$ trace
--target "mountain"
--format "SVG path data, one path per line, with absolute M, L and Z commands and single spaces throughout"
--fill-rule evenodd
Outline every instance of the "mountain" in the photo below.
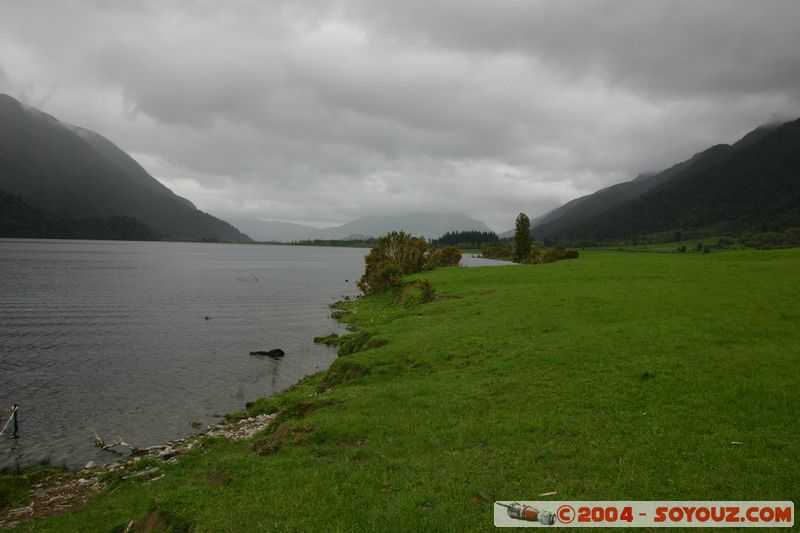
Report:
M 230 222 L 257 241 L 276 242 L 286 242 L 312 239 L 314 234 L 319 229 L 309 226 L 287 222 L 275 221 L 267 221 L 258 219 L 238 217 L 227 217 Z
M 49 115 L 20 103 L 8 95 L 0 95 L 0 190 L 21 197 L 23 202 L 49 219 L 69 220 L 76 219 L 106 219 L 110 217 L 133 218 L 163 238 L 192 240 L 203 239 L 246 241 L 248 237 L 229 224 L 197 209 L 187 200 L 176 195 L 150 175 L 134 160 L 109 140 L 94 132 L 64 123 Z
M 354 235 L 372 236 L 376 237 L 394 230 L 401 230 L 414 235 L 423 235 L 427 238 L 437 238 L 449 231 L 464 231 L 468 230 L 491 231 L 489 227 L 481 221 L 472 218 L 464 214 L 451 214 L 419 212 L 402 215 L 372 215 L 358 218 L 337 227 L 323 229 L 316 232 L 317 238 L 324 239 L 342 239 Z
M 317 228 L 291 223 L 238 218 L 231 219 L 256 240 L 263 241 L 324 240 L 362 239 L 379 236 L 393 230 L 402 230 L 415 235 L 423 235 L 427 238 L 437 238 L 449 231 L 465 231 L 469 230 L 492 231 L 485 223 L 463 214 L 450 214 L 417 212 L 404 215 L 374 215 L 358 218 L 338 226 L 327 228 Z
M 584 224 L 598 216 L 628 201 L 635 199 L 666 182 L 688 174 L 697 172 L 715 165 L 726 159 L 736 152 L 759 140 L 776 129 L 778 125 L 770 125 L 757 128 L 749 133 L 734 145 L 716 145 L 694 155 L 688 160 L 678 163 L 661 172 L 641 174 L 629 182 L 619 183 L 571 201 L 549 212 L 532 224 L 532 231 L 537 238 L 552 238 L 565 232 L 570 228 Z
M 137 162 L 108 139 L 97 133 L 84 128 L 63 123 L 68 128 L 75 133 L 85 141 L 101 155 L 124 171 L 136 183 L 156 193 L 177 199 L 192 209 L 198 209 L 191 201 L 176 195 L 159 181 L 155 179 Z
M 754 231 L 782 231 L 791 227 L 800 227 L 800 119 L 791 122 L 760 128 L 751 132 L 733 145 L 717 145 L 647 180 L 658 180 L 657 184 L 640 195 L 617 202 L 608 208 L 569 218 L 569 213 L 537 227 L 537 235 L 554 239 L 619 238 L 668 231 L 688 231 L 711 233 Z
M 128 240 L 156 240 L 160 237 L 151 229 L 132 217 L 114 216 L 99 218 L 75 218 L 65 219 L 49 218 L 43 213 L 27 205 L 20 197 L 0 191 L 0 238 L 12 237 L 17 238 L 54 238 L 77 239 Z

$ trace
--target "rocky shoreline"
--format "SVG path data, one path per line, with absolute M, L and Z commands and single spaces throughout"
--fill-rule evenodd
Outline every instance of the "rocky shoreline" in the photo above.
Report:
M 273 413 L 217 423 L 197 434 L 144 448 L 135 447 L 123 441 L 120 437 L 108 443 L 95 433 L 95 446 L 109 452 L 126 456 L 110 463 L 98 466 L 93 460 L 86 464 L 83 469 L 55 471 L 29 487 L 29 500 L 25 506 L 0 509 L 0 529 L 10 529 L 36 518 L 57 515 L 74 511 L 82 507 L 95 495 L 113 482 L 134 479 L 147 484 L 156 482 L 165 475 L 159 464 L 175 464 L 180 456 L 203 446 L 202 438 L 211 437 L 225 438 L 236 441 L 250 439 L 267 428 L 277 415 Z M 251 355 L 265 355 L 277 359 L 284 355 L 283 349 L 250 352 Z M 126 448 L 128 453 L 118 451 Z M 251 401 L 245 406 L 250 408 Z
M 120 480 L 139 479 L 147 484 L 158 481 L 164 475 L 158 463 L 176 463 L 179 456 L 202 446 L 202 439 L 208 437 L 226 438 L 232 440 L 243 440 L 251 438 L 268 427 L 275 415 L 266 414 L 234 421 L 226 421 L 210 426 L 200 434 L 145 448 L 135 448 L 121 442 L 100 446 L 107 450 L 122 444 L 130 449 L 131 456 L 98 468 L 92 461 L 83 469 L 76 472 L 58 472 L 31 486 L 29 490 L 30 501 L 25 506 L 0 510 L 0 528 L 11 528 L 34 518 L 65 513 L 80 508 L 95 494 L 106 487 L 116 475 Z

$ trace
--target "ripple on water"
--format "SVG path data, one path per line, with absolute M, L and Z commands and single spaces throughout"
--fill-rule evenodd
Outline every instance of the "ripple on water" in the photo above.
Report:
M 356 290 L 344 279 L 355 280 L 363 268 L 363 249 L 208 244 L 0 240 L 0 374 L 5 382 L 0 389 L 0 409 L 13 402 L 20 403 L 20 437 L 17 441 L 0 439 L 0 466 L 35 464 L 43 460 L 74 467 L 113 458 L 93 448 L 92 429 L 105 436 L 119 435 L 143 447 L 193 432 L 190 422 L 214 423 L 214 415 L 241 409 L 244 402 L 286 388 L 303 376 L 328 366 L 336 356 L 333 350 L 312 344 L 313 336 L 340 328 L 329 316 L 328 304 Z M 249 350 L 280 347 L 288 353 L 281 361 L 249 356 Z

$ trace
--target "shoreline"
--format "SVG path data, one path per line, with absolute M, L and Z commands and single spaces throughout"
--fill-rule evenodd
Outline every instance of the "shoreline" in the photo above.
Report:
M 49 472 L 36 484 L 31 486 L 30 505 L 15 508 L 11 507 L 0 510 L 0 529 L 12 527 L 41 516 L 52 516 L 73 511 L 85 505 L 90 497 L 106 488 L 110 484 L 107 478 L 117 476 L 120 482 L 129 479 L 140 479 L 146 483 L 157 482 L 164 474 L 158 465 L 175 465 L 180 456 L 203 446 L 202 440 L 208 437 L 219 437 L 235 441 L 248 439 L 267 429 L 280 412 L 250 414 L 251 409 L 255 404 L 277 400 L 287 391 L 309 379 L 319 378 L 329 372 L 330 367 L 301 377 L 296 383 L 270 396 L 263 396 L 247 402 L 243 410 L 224 414 L 222 421 L 208 426 L 200 432 L 142 448 L 135 447 L 119 440 L 107 444 L 95 433 L 96 447 L 120 456 L 116 460 L 98 465 L 92 459 L 83 467 L 59 467 Z M 359 329 L 344 318 L 352 313 L 350 307 L 363 295 L 359 294 L 327 305 L 331 311 L 330 318 L 352 332 Z M 480 266 L 501 266 L 514 263 L 501 260 L 488 259 L 472 255 L 473 259 L 497 262 L 493 265 L 477 265 L 461 264 L 456 268 L 472 268 Z M 49 471 L 48 467 L 29 466 L 17 469 L 13 475 L 21 476 L 42 471 Z M 48 509 L 47 501 L 73 501 L 68 507 Z M 116 448 L 127 448 L 131 454 L 123 456 Z M 239 244 L 286 244 L 282 243 L 256 243 L 238 243 Z M 328 345 L 334 350 L 337 345 Z M 297 244 L 293 246 L 310 246 Z M 159 464 L 152 465 L 153 460 Z
M 438 297 L 423 303 L 414 290 L 371 296 L 341 304 L 341 320 L 353 330 L 330 369 L 309 376 L 277 395 L 259 399 L 244 412 L 230 415 L 228 423 L 263 415 L 267 429 L 248 441 L 198 437 L 195 446 L 172 464 L 148 456 L 98 480 L 67 478 L 71 490 L 84 490 L 88 503 L 77 512 L 30 522 L 38 530 L 132 529 L 151 523 L 174 523 L 203 530 L 261 530 L 267 524 L 284 531 L 375 529 L 476 530 L 491 526 L 495 502 L 546 494 L 561 499 L 598 499 L 610 493 L 621 499 L 676 500 L 691 491 L 709 499 L 786 500 L 799 477 L 791 467 L 797 397 L 790 393 L 797 378 L 797 331 L 787 326 L 798 309 L 794 277 L 800 257 L 800 250 L 710 255 L 587 253 L 578 261 L 495 269 L 442 268 L 407 280 L 428 279 Z M 769 334 L 754 340 L 740 334 L 753 324 Z M 297 512 L 299 502 L 326 502 Z M 703 286 L 703 298 L 686 298 Z M 462 513 L 442 513 L 457 503 Z M 739 340 L 721 346 L 720 339 Z M 733 409 L 739 417 L 722 416 Z
M 176 464 L 180 456 L 203 447 L 203 439 L 210 437 L 226 438 L 233 441 L 246 440 L 265 430 L 277 415 L 273 413 L 232 420 L 225 420 L 210 426 L 200 433 L 144 448 L 129 447 L 131 455 L 113 462 L 96 467 L 91 460 L 84 468 L 49 470 L 35 467 L 19 469 L 14 475 L 21 477 L 45 471 L 44 475 L 29 487 L 29 499 L 24 506 L 0 508 L 0 529 L 12 528 L 36 518 L 61 514 L 74 511 L 86 504 L 88 500 L 114 482 L 135 479 L 152 484 L 164 476 L 161 466 Z M 121 453 L 112 449 L 119 446 L 113 446 L 105 450 L 111 453 Z
M 247 440 L 266 430 L 280 412 L 250 414 L 251 407 L 258 402 L 277 398 L 309 378 L 318 377 L 328 372 L 329 368 L 304 375 L 295 383 L 271 395 L 260 397 L 245 403 L 244 410 L 223 414 L 223 419 L 199 432 L 142 448 L 136 447 L 120 440 L 106 444 L 95 432 L 95 447 L 119 456 L 116 460 L 98 465 L 92 459 L 83 467 L 67 467 L 33 466 L 0 469 L 0 475 L 25 479 L 29 476 L 36 478 L 36 483 L 31 483 L 28 489 L 28 500 L 25 505 L 0 508 L 0 529 L 10 529 L 39 517 L 54 516 L 74 511 L 82 507 L 94 496 L 114 482 L 135 479 L 152 484 L 164 476 L 161 466 L 177 464 L 178 458 L 194 450 L 202 448 L 204 439 L 214 437 L 236 441 Z M 328 306 L 331 320 L 346 325 L 335 312 L 339 305 L 348 300 L 338 300 Z M 129 449 L 130 454 L 124 455 L 119 448 Z
M 2 285 L 8 297 L 1 310 L 7 384 L 0 393 L 0 412 L 14 403 L 20 404 L 20 438 L 12 441 L 10 428 L 0 441 L 0 470 L 29 469 L 44 465 L 79 470 L 91 459 L 100 464 L 118 459 L 93 449 L 93 428 L 108 442 L 117 437 L 142 448 L 194 434 L 224 419 L 219 415 L 243 410 L 245 402 L 279 392 L 309 374 L 328 367 L 336 354 L 311 343 L 311 338 L 339 326 L 330 319 L 329 304 L 356 290 L 347 280 L 359 276 L 363 258 L 359 250 L 278 246 L 260 249 L 237 246 L 204 247 L 188 244 L 93 241 L 11 241 L 3 244 L 5 281 Z M 289 354 L 283 361 L 261 360 L 247 352 L 279 346 Z M 30 257 L 42 257 L 42 269 L 25 269 Z M 49 286 L 63 286 L 58 295 L 47 295 Z M 104 275 L 92 275 L 98 264 Z M 187 267 L 193 275 L 180 274 Z

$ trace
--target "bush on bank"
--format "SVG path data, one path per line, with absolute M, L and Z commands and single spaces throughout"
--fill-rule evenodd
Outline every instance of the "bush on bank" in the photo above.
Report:
M 401 231 L 394 231 L 378 238 L 375 245 L 365 259 L 365 273 L 356 284 L 364 293 L 371 294 L 381 292 L 392 287 L 397 287 L 401 285 L 402 276 L 440 267 L 457 266 L 462 258 L 461 253 L 457 246 L 448 245 L 438 248 L 430 248 L 424 237 L 416 237 Z

